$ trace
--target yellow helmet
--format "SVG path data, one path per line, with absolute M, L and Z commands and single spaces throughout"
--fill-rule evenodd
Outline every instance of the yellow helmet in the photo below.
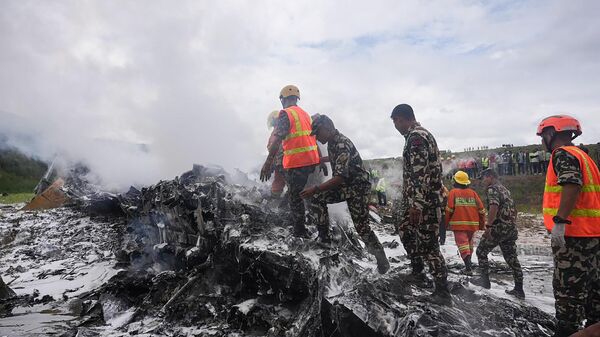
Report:
M 288 85 L 284 87 L 283 87 L 280 93 L 280 98 L 285 98 L 291 96 L 295 96 L 299 98 L 300 98 L 300 93 L 298 88 L 294 85 Z
M 456 183 L 463 185 L 469 185 L 472 183 L 471 182 L 467 173 L 459 170 L 459 171 L 456 172 L 453 178 Z
M 269 128 L 273 128 L 278 117 L 280 112 L 279 110 L 274 110 L 268 115 L 267 122 L 267 127 Z

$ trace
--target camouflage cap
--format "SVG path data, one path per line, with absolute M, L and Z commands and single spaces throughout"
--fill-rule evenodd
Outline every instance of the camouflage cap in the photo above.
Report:
M 312 130 L 311 135 L 315 135 L 319 128 L 324 126 L 333 128 L 334 126 L 333 122 L 332 121 L 328 116 L 321 114 L 316 114 L 313 119 L 312 124 Z

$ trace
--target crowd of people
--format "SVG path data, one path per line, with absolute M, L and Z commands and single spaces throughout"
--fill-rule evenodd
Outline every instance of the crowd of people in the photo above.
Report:
M 513 149 L 512 146 L 506 146 L 503 151 L 492 151 L 480 152 L 471 156 L 463 154 L 459 156 L 447 153 L 442 158 L 446 178 L 451 179 L 452 175 L 459 170 L 465 172 L 472 177 L 476 176 L 482 171 L 489 168 L 493 169 L 501 176 L 532 175 L 540 175 L 545 174 L 549 164 L 551 156 L 550 152 L 540 148 L 530 150 L 524 149 Z M 588 154 L 592 156 L 597 165 L 600 165 L 600 153 L 596 152 L 592 154 L 586 146 L 580 143 L 579 147 Z

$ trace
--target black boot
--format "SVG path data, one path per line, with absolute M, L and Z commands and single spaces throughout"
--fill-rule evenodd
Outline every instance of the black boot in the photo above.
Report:
M 407 280 L 412 282 L 416 285 L 422 288 L 433 288 L 434 284 L 434 283 L 426 274 L 423 270 L 419 271 L 414 271 L 414 269 L 407 279 Z
M 473 279 L 468 280 L 473 284 L 480 286 L 486 289 L 490 289 L 491 287 L 491 285 L 489 277 L 489 273 L 487 271 L 483 272 L 479 278 Z
M 525 298 L 525 294 L 523 289 L 523 285 L 522 282 L 515 282 L 515 284 L 514 289 L 510 290 L 505 290 L 506 293 L 510 295 L 514 296 L 520 299 L 524 299 Z
M 363 238 L 363 242 L 364 241 L 368 251 L 376 257 L 378 271 L 380 274 L 384 274 L 390 269 L 390 265 L 383 248 L 378 238 L 375 233 L 372 231 Z
M 295 225 L 294 227 L 293 234 L 295 237 L 304 238 L 310 238 L 310 233 L 304 224 L 300 225 Z
M 323 226 L 317 226 L 318 234 L 317 242 L 322 244 L 329 245 L 331 244 L 331 236 L 330 231 L 328 225 L 327 227 Z
M 384 274 L 390 269 L 390 265 L 384 250 L 382 246 L 380 244 L 378 248 L 374 248 L 373 253 L 377 261 L 377 265 L 378 271 L 380 274 Z
M 435 282 L 435 290 L 432 294 L 432 300 L 436 303 L 440 304 L 441 305 L 448 305 L 448 306 L 452 304 L 452 300 L 450 292 L 449 292 L 447 280 L 441 280 Z
M 578 332 L 578 328 L 573 326 L 571 326 L 563 325 L 559 322 L 556 327 L 555 333 L 554 333 L 553 337 L 568 337 L 577 332 Z
M 468 275 L 472 275 L 472 268 L 471 255 L 467 255 L 463 260 L 465 265 L 465 274 Z

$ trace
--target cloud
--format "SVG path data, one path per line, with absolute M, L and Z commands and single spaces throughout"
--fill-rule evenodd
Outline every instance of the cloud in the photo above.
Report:
M 583 142 L 597 142 L 600 114 L 598 45 L 600 24 L 594 15 L 600 4 L 591 0 L 572 3 L 557 1 L 492 2 L 460 1 L 293 2 L 251 1 L 198 2 L 134 1 L 62 1 L 58 2 L 6 1 L 0 14 L 0 109 L 27 118 L 45 152 L 62 152 L 91 163 L 107 181 L 152 183 L 155 179 L 171 177 L 190 167 L 192 162 L 217 163 L 230 168 L 254 169 L 263 161 L 268 131 L 265 126 L 266 114 L 280 106 L 277 97 L 280 87 L 294 82 L 302 91 L 301 105 L 310 113 L 328 113 L 342 132 L 351 138 L 365 158 L 399 156 L 404 142 L 388 118 L 394 105 L 406 102 L 414 106 L 418 119 L 437 136 L 441 149 L 461 150 L 470 146 L 537 143 L 535 125 L 545 115 L 569 112 L 582 120 L 584 131 Z M 93 150 L 97 139 L 112 140 L 111 144 L 146 143 L 151 152 L 141 155 L 115 149 Z

